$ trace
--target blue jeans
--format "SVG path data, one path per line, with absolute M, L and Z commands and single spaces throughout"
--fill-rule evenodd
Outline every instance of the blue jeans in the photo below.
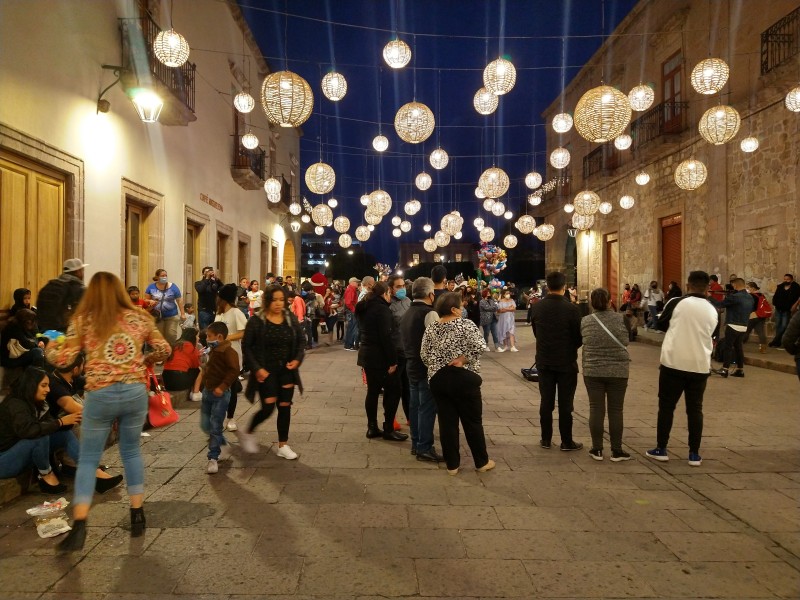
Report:
M 211 460 L 218 460 L 221 447 L 228 444 L 223 434 L 223 423 L 226 415 L 231 394 L 229 389 L 224 391 L 221 396 L 215 396 L 212 390 L 205 388 L 202 393 L 202 398 L 200 422 L 201 428 L 203 432 L 209 434 L 209 449 L 206 457 Z
M 214 313 L 209 311 L 199 310 L 198 313 L 198 319 L 199 327 L 202 331 L 206 329 L 210 323 L 214 321 L 215 315 Z
M 144 490 L 144 467 L 140 449 L 140 436 L 148 408 L 148 392 L 144 383 L 115 383 L 104 388 L 87 392 L 81 423 L 80 458 L 75 480 L 75 493 L 73 503 L 78 504 L 91 504 L 96 480 L 96 471 L 110 431 L 115 420 L 119 423 L 119 450 L 127 481 L 127 490 L 130 495 L 142 494 Z
M 50 440 L 48 435 L 39 438 L 19 440 L 16 444 L 7 450 L 0 452 L 0 479 L 16 477 L 25 469 L 33 464 L 42 475 L 48 474 L 51 470 L 49 459 Z
M 417 381 L 410 379 L 409 384 L 410 391 L 409 410 L 409 419 L 412 449 L 416 449 L 418 454 L 422 454 L 432 450 L 434 439 L 434 427 L 436 415 L 436 405 L 427 378 Z
M 250 316 L 249 307 L 239 307 L 240 311 L 242 312 L 246 319 L 249 319 Z
M 494 319 L 490 324 L 486 325 L 482 325 L 484 340 L 488 343 L 489 332 L 491 333 L 492 339 L 496 348 L 498 346 L 497 323 Z
M 648 305 L 648 309 L 650 314 L 650 320 L 646 326 L 651 329 L 656 329 L 656 324 L 658 320 L 658 307 L 655 305 Z
M 64 449 L 68 457 L 77 463 L 79 462 L 80 448 L 78 440 L 73 430 L 69 429 L 55 431 L 49 436 L 50 440 L 49 444 L 51 452 L 60 449 Z
M 772 343 L 776 346 L 780 347 L 782 343 L 782 337 L 791 317 L 791 311 L 785 310 L 775 309 L 775 335 Z
M 347 312 L 346 315 L 346 327 L 344 341 L 344 348 L 352 348 L 356 346 L 358 341 L 359 332 L 357 319 L 353 313 Z

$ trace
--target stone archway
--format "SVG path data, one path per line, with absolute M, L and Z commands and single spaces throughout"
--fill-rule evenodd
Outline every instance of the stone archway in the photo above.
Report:
M 296 279 L 298 278 L 297 267 L 297 260 L 295 248 L 293 241 L 290 239 L 286 239 L 284 243 L 283 254 L 283 262 L 282 275 L 285 277 L 289 275 Z

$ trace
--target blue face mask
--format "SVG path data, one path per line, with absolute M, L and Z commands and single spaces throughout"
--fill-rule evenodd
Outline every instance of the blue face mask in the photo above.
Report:
M 165 284 L 168 282 L 168 278 L 166 277 L 160 277 L 159 280 L 160 283 Z
M 219 345 L 219 341 L 218 340 L 214 340 L 212 341 L 208 341 L 207 343 L 210 348 L 214 348 L 218 346 Z
M 400 300 L 405 299 L 407 295 L 407 290 L 404 288 L 399 288 L 395 293 L 395 297 Z
M 301 290 L 301 296 L 304 297 L 308 294 L 307 293 L 305 290 Z

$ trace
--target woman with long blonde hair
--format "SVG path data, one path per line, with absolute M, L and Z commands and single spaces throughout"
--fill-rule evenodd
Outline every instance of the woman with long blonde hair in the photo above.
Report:
M 98 272 L 92 278 L 71 320 L 65 337 L 48 344 L 46 358 L 60 369 L 73 363 L 81 352 L 85 353 L 86 397 L 82 420 L 80 450 L 73 503 L 73 529 L 59 545 L 61 551 L 81 550 L 86 539 L 86 523 L 95 487 L 95 472 L 108 435 L 115 420 L 119 422 L 119 448 L 124 468 L 131 508 L 131 535 L 136 538 L 144 533 L 145 521 L 143 509 L 144 467 L 140 451 L 140 434 L 148 409 L 147 365 L 166 359 L 171 349 L 156 327 L 153 318 L 134 307 L 119 278 L 112 273 Z M 146 356 L 142 350 L 145 342 L 150 349 Z

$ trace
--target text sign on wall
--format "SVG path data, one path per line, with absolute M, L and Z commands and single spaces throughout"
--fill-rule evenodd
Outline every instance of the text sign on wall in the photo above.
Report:
M 224 209 L 222 205 L 205 194 L 200 194 L 200 200 L 204 203 L 222 212 Z

